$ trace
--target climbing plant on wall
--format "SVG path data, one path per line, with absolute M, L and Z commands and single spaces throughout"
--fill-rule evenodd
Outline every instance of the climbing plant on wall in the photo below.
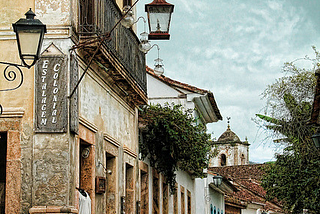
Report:
M 211 151 L 210 134 L 206 134 L 206 126 L 195 119 L 192 114 L 193 110 L 186 110 L 181 107 L 181 105 L 173 105 L 166 104 L 162 106 L 158 104 L 159 105 L 149 105 L 140 109 L 139 116 L 141 127 L 140 152 L 143 159 L 148 158 L 151 164 L 159 173 L 163 173 L 172 193 L 175 191 L 176 176 L 175 171 L 178 170 L 186 171 L 197 177 L 203 177 L 203 169 L 207 168 L 208 162 L 212 155 Z

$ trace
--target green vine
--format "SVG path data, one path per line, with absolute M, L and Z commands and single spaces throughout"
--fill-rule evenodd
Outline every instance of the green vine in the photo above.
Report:
M 204 177 L 203 169 L 207 168 L 209 160 L 212 156 L 211 152 L 210 134 L 206 134 L 206 125 L 197 123 L 199 122 L 192 116 L 193 110 L 185 110 L 179 105 L 173 105 L 166 104 L 163 106 L 159 105 L 149 105 L 142 108 L 139 113 L 140 124 L 142 125 L 141 132 L 142 137 L 139 145 L 141 154 L 143 159 L 148 158 L 150 161 L 151 166 L 155 167 L 156 170 L 164 175 L 172 193 L 175 191 L 176 176 L 175 171 L 179 170 L 186 171 L 197 177 Z

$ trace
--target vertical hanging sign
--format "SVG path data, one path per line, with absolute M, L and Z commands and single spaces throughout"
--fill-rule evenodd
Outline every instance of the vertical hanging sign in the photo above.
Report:
M 51 44 L 44 52 L 38 62 L 35 71 L 35 123 L 36 132 L 66 132 L 67 130 L 67 58 L 54 44 Z

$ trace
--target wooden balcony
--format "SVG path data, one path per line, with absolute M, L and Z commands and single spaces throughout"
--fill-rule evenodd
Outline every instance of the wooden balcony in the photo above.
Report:
M 102 45 L 96 57 L 99 64 L 106 68 L 108 75 L 123 92 L 130 98 L 134 105 L 147 104 L 147 95 L 145 54 L 138 49 L 139 41 L 134 31 L 131 29 L 124 28 L 120 23 L 111 33 L 111 40 L 106 40 Z M 120 19 L 122 15 L 118 6 L 114 0 L 80 0 L 80 17 L 78 35 L 80 39 L 80 42 L 104 35 L 110 31 Z M 96 47 L 97 43 L 94 43 L 85 47 L 83 52 L 86 52 L 88 57 L 93 53 Z

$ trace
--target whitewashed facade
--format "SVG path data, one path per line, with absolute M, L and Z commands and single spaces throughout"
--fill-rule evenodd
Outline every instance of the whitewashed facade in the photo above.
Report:
M 207 124 L 206 123 L 216 122 L 222 118 L 216 105 L 211 99 L 213 96 L 211 92 L 194 87 L 168 78 L 164 76 L 157 77 L 153 74 L 152 70 L 147 68 L 147 76 L 148 96 L 149 104 L 159 104 L 164 105 L 165 103 L 172 104 L 181 104 L 184 109 L 198 109 L 194 113 L 194 118 L 199 118 L 199 122 Z M 176 171 L 177 190 L 178 196 L 177 200 L 178 204 L 178 211 L 175 210 L 174 205 L 174 195 L 170 195 L 169 213 L 188 213 L 188 194 L 181 194 L 182 191 L 187 192 L 189 191 L 191 195 L 191 213 L 198 214 L 209 214 L 213 213 L 214 206 L 218 210 L 220 214 L 224 214 L 224 197 L 225 191 L 233 191 L 231 184 L 224 181 L 222 187 L 215 187 L 213 183 L 213 174 L 208 174 L 204 179 L 192 177 L 189 173 L 181 171 Z

